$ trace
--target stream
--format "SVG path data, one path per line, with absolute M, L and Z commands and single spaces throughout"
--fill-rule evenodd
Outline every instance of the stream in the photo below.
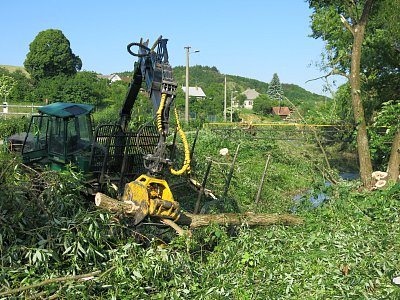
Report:
M 313 191 L 314 190 L 310 190 L 302 194 L 297 195 L 292 198 L 295 203 L 294 207 L 291 209 L 292 213 L 296 211 L 296 207 L 302 203 L 304 203 L 307 201 L 311 204 L 311 208 L 315 208 L 320 206 L 325 201 L 330 199 L 330 197 L 324 193 L 320 193 L 316 195 L 307 196 L 310 195 Z M 345 180 L 355 180 L 359 178 L 359 174 L 357 173 L 344 172 L 339 174 L 340 177 Z M 332 185 L 332 183 L 328 181 L 325 182 L 325 187 L 328 187 Z

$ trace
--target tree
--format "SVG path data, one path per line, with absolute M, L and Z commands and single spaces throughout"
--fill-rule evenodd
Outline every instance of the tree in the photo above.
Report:
M 71 51 L 69 40 L 64 35 L 61 30 L 49 29 L 39 33 L 34 40 L 29 46 L 30 50 L 24 62 L 25 69 L 29 72 L 32 78 L 37 81 L 44 78 L 48 78 L 60 75 L 74 75 L 82 66 L 82 60 Z
M 269 85 L 267 93 L 270 98 L 273 99 L 280 101 L 284 98 L 284 95 L 282 87 L 278 76 L 276 72 L 275 74 L 274 72 L 273 77 Z
M 340 74 L 346 76 L 349 80 L 351 92 L 351 104 L 357 132 L 357 147 L 360 169 L 360 177 L 365 187 L 370 187 L 372 184 L 371 172 L 372 174 L 372 166 L 366 124 L 366 117 L 362 97 L 367 98 L 362 92 L 361 78 L 364 82 L 370 76 L 379 74 L 375 72 L 373 68 L 368 68 L 364 59 L 362 69 L 361 66 L 362 50 L 367 41 L 372 41 L 374 36 L 372 30 L 367 28 L 367 24 L 370 19 L 375 21 L 378 20 L 379 13 L 385 7 L 382 3 L 388 3 L 387 0 L 380 1 L 370 0 L 351 1 L 331 0 L 308 0 L 310 7 L 314 9 L 312 16 L 312 23 L 313 37 L 323 39 L 326 43 L 327 57 L 327 65 L 331 70 L 329 74 Z M 376 66 L 371 59 L 368 62 Z M 367 39 L 364 38 L 368 32 Z M 367 50 L 373 47 L 366 47 Z M 377 29 L 385 30 L 381 28 L 376 28 Z M 368 50 L 364 53 L 368 54 Z
M 86 103 L 99 105 L 99 102 L 107 96 L 106 85 L 95 76 L 97 75 L 93 72 L 84 71 L 76 74 L 75 76 L 69 77 L 62 90 L 63 94 L 63 101 L 67 102 Z
M 246 96 L 243 94 L 239 94 L 239 95 L 235 97 L 235 100 L 236 102 L 240 107 L 243 106 L 245 99 L 246 101 Z
M 15 79 L 10 76 L 8 76 L 4 75 L 0 77 L 0 96 L 4 97 L 4 101 L 6 101 L 7 97 L 11 92 L 15 85 L 16 84 Z
M 371 133 L 371 148 L 372 148 L 375 160 L 381 160 L 383 164 L 387 164 L 387 170 L 390 180 L 396 181 L 399 175 L 400 157 L 400 101 L 396 102 L 392 100 L 385 103 L 383 103 L 381 111 L 376 115 L 374 125 L 377 127 L 386 127 L 384 134 L 373 131 Z
M 271 99 L 268 95 L 262 94 L 261 94 L 255 99 L 254 100 L 253 107 L 253 111 L 257 113 L 265 115 L 266 114 L 271 114 L 272 108 L 273 107 L 278 105 L 279 104 L 277 100 L 273 99 Z

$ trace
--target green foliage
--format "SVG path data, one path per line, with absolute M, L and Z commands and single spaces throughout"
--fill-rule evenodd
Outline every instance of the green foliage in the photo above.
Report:
M 43 291 L 47 297 L 56 295 L 60 298 L 103 299 L 271 299 L 277 298 L 292 299 L 324 299 L 343 298 L 399 299 L 399 289 L 390 282 L 392 278 L 399 275 L 400 263 L 398 252 L 400 237 L 398 200 L 400 196 L 400 185 L 391 185 L 385 190 L 373 192 L 357 192 L 358 184 L 341 181 L 337 186 L 325 187 L 312 168 L 319 160 L 312 147 L 300 144 L 290 145 L 263 140 L 257 142 L 238 135 L 222 137 L 203 130 L 199 137 L 196 155 L 195 175 L 201 177 L 205 169 L 205 155 L 211 155 L 215 161 L 207 186 L 220 195 L 231 158 L 217 158 L 220 147 L 227 147 L 232 151 L 241 142 L 237 164 L 225 207 L 231 210 L 229 203 L 235 202 L 241 211 L 286 212 L 293 208 L 292 196 L 314 187 L 313 193 L 325 192 L 331 199 L 319 207 L 311 209 L 304 197 L 304 204 L 296 207 L 296 214 L 304 218 L 304 225 L 286 226 L 277 225 L 261 228 L 214 226 L 192 230 L 192 238 L 168 236 L 171 241 L 168 245 L 162 239 L 163 228 L 148 229 L 132 227 L 130 221 L 96 209 L 82 193 L 81 176 L 72 170 L 57 173 L 47 170 L 39 174 L 14 162 L 8 154 L 0 154 L 0 257 L 2 265 L 0 272 L 1 291 L 37 283 L 46 279 L 101 270 L 101 275 L 85 281 L 72 281 L 49 284 L 12 295 L 21 298 L 32 297 Z M 253 196 L 256 192 L 267 153 L 273 155 L 260 204 L 255 207 Z
M 253 107 L 253 111 L 256 113 L 264 115 L 269 114 L 271 114 L 272 108 L 273 107 L 275 107 L 279 105 L 279 101 L 275 99 L 270 98 L 269 96 L 264 94 L 260 94 L 255 100 L 254 98 Z
M 362 46 L 361 69 L 363 103 L 365 110 L 366 121 L 371 122 L 374 114 L 380 108 L 382 103 L 392 99 L 398 99 L 399 89 L 400 77 L 398 70 L 400 63 L 400 55 L 398 49 L 398 43 L 400 36 L 398 17 L 400 13 L 400 0 L 383 0 L 381 1 L 374 1 L 368 19 L 364 41 Z M 348 2 L 338 1 L 308 0 L 310 7 L 314 11 L 311 18 L 312 37 L 324 40 L 326 49 L 322 68 L 329 72 L 348 74 L 350 69 L 351 49 L 353 42 L 353 37 L 350 31 L 345 29 L 340 19 L 340 14 L 352 25 L 358 24 L 366 1 Z
M 107 86 L 105 84 L 104 80 L 100 80 L 96 78 L 96 73 L 84 71 L 85 72 L 79 72 L 74 76 L 70 78 L 65 84 L 62 91 L 64 102 L 75 102 L 80 103 L 99 104 L 101 100 L 107 96 L 108 92 Z
M 30 50 L 24 63 L 25 68 L 34 80 L 39 80 L 43 78 L 49 78 L 61 75 L 74 75 L 82 66 L 82 60 L 71 51 L 69 40 L 64 35 L 61 30 L 49 29 L 48 30 L 42 31 L 37 35 L 29 47 Z
M 240 95 L 236 96 L 236 101 L 238 102 L 239 106 L 242 106 L 243 105 L 245 100 L 246 100 L 246 96 L 243 94 L 238 94 Z
M 108 98 L 105 98 L 101 105 L 99 110 L 95 112 L 93 116 L 96 125 L 103 124 L 113 124 L 119 122 L 119 116 L 122 106 L 123 102 L 125 99 L 127 91 L 127 87 L 126 83 L 120 82 L 114 82 L 110 87 Z M 144 124 L 152 120 L 154 116 L 153 107 L 152 103 L 145 94 L 139 93 L 136 101 L 132 109 L 131 118 L 129 128 L 134 130 L 138 128 Z
M 62 75 L 43 79 L 38 82 L 32 94 L 32 98 L 40 100 L 48 99 L 49 103 L 56 102 L 66 102 L 85 103 L 99 105 L 108 96 L 110 88 L 107 85 L 106 80 L 98 79 L 95 73 L 84 71 L 80 72 L 73 76 L 68 76 Z
M 201 180 L 207 166 L 207 157 L 212 157 L 215 162 L 212 166 L 210 176 L 207 182 L 207 188 L 211 189 L 218 197 L 222 196 L 232 160 L 239 143 L 240 145 L 234 175 L 232 179 L 227 199 L 225 199 L 225 210 L 240 211 L 254 210 L 268 212 L 286 212 L 292 204 L 291 197 L 315 183 L 319 183 L 322 179 L 316 170 L 322 161 L 321 156 L 312 149 L 298 142 L 294 148 L 292 144 L 287 144 L 265 139 L 254 140 L 251 131 L 235 131 L 216 134 L 206 130 L 200 132 L 195 151 L 195 161 L 193 165 L 194 174 Z M 270 164 L 267 179 L 261 198 L 267 201 L 254 208 L 254 200 L 257 193 L 266 158 L 269 154 L 273 157 Z M 218 151 L 223 148 L 229 148 L 229 157 L 220 156 Z M 192 195 L 182 198 L 182 204 L 190 200 Z M 304 153 L 309 153 L 309 157 L 306 163 L 303 157 Z M 295 181 L 293 178 L 300 173 L 308 175 L 297 177 Z
M 0 76 L 0 96 L 4 98 L 5 101 L 7 97 L 12 91 L 15 86 L 15 79 L 12 77 L 4 75 Z
M 196 85 L 201 87 L 207 96 L 206 100 L 198 101 L 190 98 L 190 112 L 195 112 L 201 119 L 205 116 L 214 115 L 223 116 L 224 88 L 224 79 L 225 75 L 221 74 L 215 67 L 198 66 L 194 66 L 190 68 L 190 86 Z M 294 102 L 303 113 L 310 111 L 318 111 L 320 103 L 326 101 L 326 97 L 311 93 L 296 85 L 292 84 L 282 84 L 280 94 L 284 95 Z M 254 89 L 262 94 L 267 94 L 268 90 L 269 84 L 264 82 L 239 76 L 230 75 L 226 75 L 227 81 L 227 97 L 228 103 L 232 91 L 238 91 L 236 98 L 240 105 L 245 100 L 245 96 L 240 93 L 249 88 Z M 185 67 L 179 66 L 172 69 L 179 86 L 185 85 Z M 177 99 L 176 103 L 179 110 L 184 111 L 184 93 L 178 87 Z
M 0 140 L 6 139 L 8 137 L 16 133 L 19 133 L 24 131 L 28 124 L 28 119 L 24 117 L 22 118 L 21 118 L 0 119 Z
M 371 137 L 370 140 L 370 146 L 373 162 L 377 170 L 378 169 L 386 169 L 387 163 L 388 162 L 392 143 L 396 132 L 400 126 L 400 101 L 391 100 L 382 104 L 382 108 L 375 118 L 374 127 L 370 128 L 369 132 Z
M 323 96 L 308 92 L 308 91 L 296 85 L 292 84 L 282 84 L 282 86 L 285 97 L 289 99 L 296 107 L 302 115 L 306 117 L 310 114 L 317 113 L 321 110 L 321 106 L 328 102 L 332 102 L 332 99 L 326 96 Z M 284 106 L 292 106 L 285 104 L 285 105 L 281 104 Z
M 31 96 L 32 91 L 33 87 L 31 80 L 26 76 L 26 71 L 22 68 L 10 68 L 12 72 L 7 68 L 0 67 L 0 76 L 8 76 L 14 78 L 15 84 L 7 98 L 14 102 L 28 101 L 32 101 Z

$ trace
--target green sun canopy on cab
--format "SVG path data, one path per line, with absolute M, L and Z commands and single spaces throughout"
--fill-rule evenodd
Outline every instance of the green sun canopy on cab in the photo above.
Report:
M 57 102 L 38 108 L 39 113 L 46 114 L 46 115 L 58 117 L 63 118 L 73 117 L 81 115 L 85 115 L 91 113 L 94 108 L 94 106 L 89 104 L 67 103 Z

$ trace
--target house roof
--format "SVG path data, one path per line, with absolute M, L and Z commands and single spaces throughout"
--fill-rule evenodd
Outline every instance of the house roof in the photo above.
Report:
M 259 93 L 254 89 L 247 89 L 241 94 L 244 94 L 245 95 L 247 100 L 253 100 L 259 96 L 261 94 Z
M 94 106 L 92 105 L 87 104 L 69 103 L 56 102 L 48 105 L 43 106 L 39 108 L 38 109 L 39 112 L 52 116 L 63 118 L 73 117 L 76 116 L 90 113 L 94 108 Z
M 107 79 L 113 82 L 115 81 L 119 81 L 121 80 L 130 82 L 128 81 L 130 81 L 129 77 L 125 76 L 120 76 L 117 74 L 103 75 L 99 74 L 98 73 L 97 78 L 102 79 Z
M 197 87 L 189 87 L 189 96 L 198 97 L 206 97 L 206 95 L 202 89 L 203 88 L 199 87 L 195 86 Z M 186 87 L 182 87 L 182 89 L 186 95 Z
M 290 115 L 290 111 L 289 107 L 272 107 L 272 113 L 273 115 L 286 116 Z
M 125 82 L 131 82 L 131 78 L 128 76 L 120 76 L 121 80 Z

